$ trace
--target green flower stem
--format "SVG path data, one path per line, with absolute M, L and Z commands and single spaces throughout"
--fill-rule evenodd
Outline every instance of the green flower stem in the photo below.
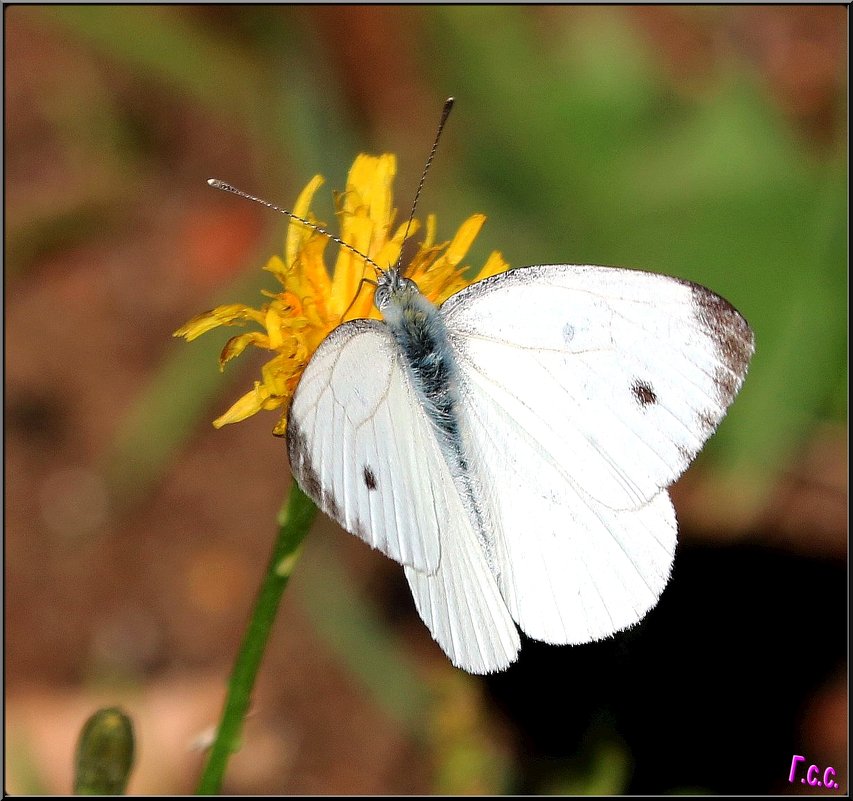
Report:
M 279 514 L 279 533 L 261 587 L 230 678 L 225 704 L 220 723 L 197 789 L 197 794 L 219 794 L 229 757 L 239 748 L 243 722 L 248 709 L 257 673 L 282 595 L 299 555 L 302 542 L 318 509 L 293 481 L 288 497 Z

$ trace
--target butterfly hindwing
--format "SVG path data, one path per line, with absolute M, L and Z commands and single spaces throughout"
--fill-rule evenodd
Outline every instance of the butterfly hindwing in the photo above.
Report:
M 479 542 L 459 498 L 459 512 L 448 520 L 442 532 L 442 556 L 439 568 L 433 575 L 427 575 L 409 567 L 405 571 L 418 612 L 435 639 L 455 665 L 475 674 L 482 674 L 503 670 L 515 660 L 520 647 L 518 632 Z

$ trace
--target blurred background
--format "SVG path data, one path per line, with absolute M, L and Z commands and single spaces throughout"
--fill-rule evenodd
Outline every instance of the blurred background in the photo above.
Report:
M 247 353 L 220 375 L 215 359 L 230 330 L 212 332 L 189 345 L 170 336 L 184 321 L 222 301 L 258 304 L 274 280 L 258 268 L 283 247 L 284 218 L 205 186 L 213 175 L 287 207 L 315 172 L 327 177 L 314 211 L 332 223 L 332 196 L 358 152 L 398 154 L 397 206 L 408 210 L 445 96 L 458 98 L 419 208 L 438 214 L 439 238 L 450 237 L 471 212 L 489 215 L 468 263 L 477 269 L 495 248 L 514 266 L 554 261 L 640 267 L 701 282 L 730 300 L 756 329 L 757 352 L 743 391 L 705 452 L 672 491 L 682 530 L 672 579 L 657 608 L 638 627 L 603 643 L 564 649 L 525 641 L 518 663 L 502 675 L 476 679 L 453 669 L 418 618 L 400 568 L 319 517 L 282 604 L 239 753 L 231 763 L 224 789 L 231 793 L 802 793 L 787 780 L 794 753 L 847 781 L 847 13 L 844 7 L 515 7 L 17 6 L 5 8 L 5 551 L 6 789 L 12 793 L 69 792 L 75 739 L 85 719 L 100 705 L 120 705 L 133 717 L 139 748 L 130 793 L 191 793 L 203 759 L 198 745 L 218 719 L 227 676 L 275 534 L 275 518 L 290 481 L 283 442 L 271 436 L 274 412 L 216 432 L 209 423 L 251 387 L 261 361 Z

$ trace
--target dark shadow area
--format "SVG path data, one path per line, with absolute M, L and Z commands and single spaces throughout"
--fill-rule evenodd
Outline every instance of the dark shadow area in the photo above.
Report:
M 720 793 L 765 793 L 783 790 L 794 752 L 820 762 L 797 737 L 801 715 L 814 692 L 837 671 L 844 671 L 846 642 L 846 574 L 843 564 L 801 557 L 756 546 L 713 547 L 681 546 L 676 557 L 673 576 L 658 606 L 639 627 L 603 643 L 559 649 L 526 639 L 518 663 L 506 673 L 487 678 L 489 691 L 518 728 L 521 758 L 519 793 L 535 792 L 552 775 L 577 764 L 569 756 L 590 751 L 590 738 L 617 736 L 627 745 L 632 761 L 629 793 L 656 794 L 685 788 Z

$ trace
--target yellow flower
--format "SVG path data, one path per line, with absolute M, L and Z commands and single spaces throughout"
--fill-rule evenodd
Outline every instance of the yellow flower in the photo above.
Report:
M 173 334 L 191 340 L 220 325 L 256 325 L 260 330 L 240 334 L 227 341 L 220 356 L 220 368 L 250 345 L 270 351 L 274 355 L 262 368 L 261 380 L 212 424 L 217 427 L 242 420 L 262 410 L 285 409 L 272 433 L 282 436 L 286 427 L 286 411 L 304 369 L 320 342 L 340 323 L 357 318 L 382 318 L 373 303 L 373 294 L 361 279 L 375 279 L 375 269 L 352 251 L 340 246 L 332 273 L 328 271 L 324 257 L 329 237 L 294 220 L 288 227 L 283 256 L 272 256 L 265 266 L 281 283 L 281 291 L 262 293 L 270 299 L 258 309 L 240 304 L 224 305 L 198 315 Z M 395 214 L 391 191 L 396 171 L 396 156 L 387 153 L 378 157 L 359 154 L 350 170 L 345 192 L 335 197 L 340 227 L 340 239 L 384 268 L 395 266 L 404 242 L 407 220 L 393 229 Z M 425 236 L 404 272 L 437 305 L 471 282 L 505 271 L 509 267 L 498 252 L 493 252 L 474 280 L 463 277 L 468 267 L 460 265 L 486 219 L 479 213 L 467 218 L 450 242 L 435 243 L 435 216 L 427 216 Z M 292 213 L 322 226 L 310 212 L 311 201 L 324 180 L 319 175 L 314 177 L 299 195 Z M 407 238 L 414 236 L 421 226 L 414 219 Z

